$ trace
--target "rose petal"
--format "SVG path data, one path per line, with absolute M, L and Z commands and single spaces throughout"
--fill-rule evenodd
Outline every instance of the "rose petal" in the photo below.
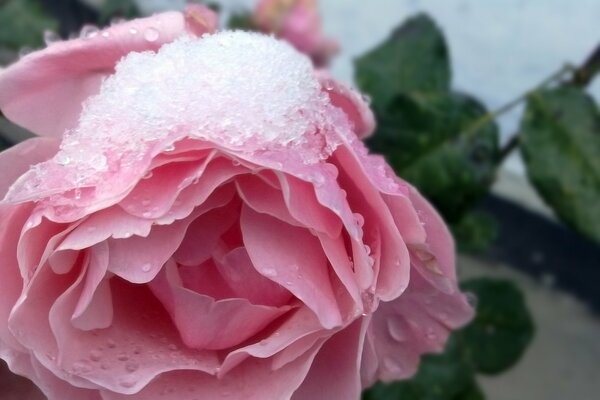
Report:
M 360 377 L 361 351 L 368 323 L 360 319 L 329 338 L 318 353 L 306 378 L 302 384 L 292 397 L 292 400 L 301 400 L 305 399 L 316 400 L 343 399 L 359 399 L 361 392 Z
M 341 315 L 333 293 L 327 270 L 327 261 L 317 239 L 306 230 L 291 226 L 265 214 L 258 214 L 247 206 L 243 206 L 240 223 L 242 231 L 244 243 L 251 259 L 258 272 L 286 288 L 316 313 L 324 327 L 329 328 L 341 325 Z
M 130 284 L 114 277 L 110 283 L 114 305 L 114 315 L 112 324 L 107 329 L 88 331 L 82 331 L 72 326 L 70 320 L 81 293 L 83 281 L 81 278 L 61 295 L 55 303 L 50 314 L 52 329 L 60 351 L 58 359 L 45 365 L 49 369 L 55 373 L 59 373 L 62 378 L 78 386 L 89 385 L 118 393 L 136 393 L 163 372 L 181 370 L 195 370 L 213 374 L 217 372 L 219 362 L 215 352 L 192 350 L 180 341 L 179 335 L 161 304 L 145 285 Z
M 151 282 L 150 287 L 155 294 L 162 302 L 170 314 L 186 346 L 196 349 L 207 349 L 214 350 L 225 349 L 239 344 L 258 333 L 269 324 L 289 310 L 289 307 L 273 307 L 250 304 L 247 299 L 232 298 L 220 300 L 186 289 L 182 283 L 175 263 L 171 262 L 166 265 L 164 271 Z M 189 317 L 194 314 L 194 318 Z
M 376 126 L 374 115 L 364 97 L 355 90 L 332 78 L 330 74 L 325 70 L 318 70 L 318 77 L 324 90 L 328 95 L 332 104 L 336 107 L 340 108 L 346 115 L 351 122 L 354 130 L 358 138 L 363 139 L 368 138 L 373 132 Z
M 14 122 L 40 135 L 60 137 L 66 129 L 72 128 L 76 124 L 84 102 L 88 97 L 97 93 L 102 82 L 107 76 L 113 73 L 116 63 L 128 52 L 155 51 L 163 45 L 186 33 L 186 27 L 192 27 L 191 33 L 198 34 L 213 31 L 215 27 L 207 17 L 203 19 L 209 23 L 205 25 L 194 23 L 198 15 L 207 15 L 208 11 L 198 12 L 198 6 L 189 12 L 191 19 L 186 19 L 183 14 L 176 12 L 169 12 L 112 26 L 92 37 L 54 43 L 46 48 L 28 55 L 2 72 L 0 76 L 0 108 L 5 115 Z
M 13 184 L 16 179 L 28 170 L 31 166 L 49 159 L 57 152 L 60 142 L 52 138 L 33 138 L 22 142 L 0 153 L 0 170 L 2 173 L 0 176 L 0 198 L 3 198 L 7 192 L 9 187 Z
M 109 281 L 106 276 L 109 260 L 108 246 L 104 241 L 87 250 L 89 260 L 87 267 L 85 282 L 78 302 L 73 313 L 71 320 L 74 327 L 84 330 L 100 329 L 107 328 L 111 324 L 113 316 L 113 307 Z
M 472 318 L 473 311 L 466 301 L 465 296 L 456 291 L 452 294 L 446 294 L 440 291 L 421 276 L 418 272 L 414 271 L 409 287 L 404 294 L 392 302 L 382 303 L 372 318 L 372 322 L 368 334 L 378 359 L 378 377 L 385 381 L 389 381 L 408 378 L 416 372 L 421 355 L 430 352 L 438 352 L 442 350 L 451 330 L 461 327 Z

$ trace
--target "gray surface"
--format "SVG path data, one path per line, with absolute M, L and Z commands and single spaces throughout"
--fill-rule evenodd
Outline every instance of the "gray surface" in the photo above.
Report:
M 503 265 L 486 264 L 462 255 L 459 260 L 461 278 L 486 276 L 491 277 L 508 278 L 524 291 L 529 308 L 533 314 L 536 326 L 536 333 L 533 341 L 526 354 L 516 367 L 497 377 L 483 377 L 479 380 L 489 400 L 596 400 L 600 391 L 600 326 L 600 321 L 585 306 L 569 295 L 553 289 L 550 278 L 537 282 L 525 275 Z

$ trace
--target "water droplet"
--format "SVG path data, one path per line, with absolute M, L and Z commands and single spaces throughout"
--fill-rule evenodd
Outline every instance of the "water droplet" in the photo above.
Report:
M 365 244 L 364 248 L 367 255 L 370 255 L 371 254 L 371 250 L 370 246 L 366 245 Z
M 144 32 L 144 38 L 149 42 L 154 42 L 158 40 L 160 36 L 160 32 L 155 28 L 151 27 Z
M 110 36 L 111 35 L 109 31 L 103 31 L 101 34 L 101 35 L 103 38 L 108 39 Z
M 90 360 L 97 362 L 101 360 L 103 354 L 102 353 L 100 350 L 92 350 L 90 353 Z
M 426 333 L 425 335 L 428 340 L 433 340 L 437 339 L 437 336 L 433 328 L 432 329 L 431 327 L 426 329 Z
M 384 368 L 393 373 L 399 373 L 403 371 L 403 367 L 397 359 L 391 357 L 388 357 L 384 358 L 382 363 Z
M 466 294 L 465 292 L 465 298 L 467 302 L 471 307 L 476 308 L 477 308 L 478 302 L 478 298 L 476 294 L 471 292 L 467 292 Z
M 175 150 L 175 146 L 172 144 L 169 145 L 164 148 L 165 153 L 166 152 L 171 152 Z
M 126 20 L 126 19 L 119 17 L 115 17 L 110 20 L 110 25 L 112 26 L 121 24 L 127 21 Z
M 61 40 L 61 38 L 56 32 L 49 30 L 45 30 L 43 34 L 44 41 L 47 46 L 49 46 Z
M 124 378 L 119 381 L 119 385 L 125 388 L 132 388 L 137 382 L 137 380 L 133 378 L 129 377 L 128 378 Z
M 133 27 L 129 29 L 129 33 L 133 35 L 139 34 L 137 33 L 139 32 L 135 27 L 134 29 Z
M 55 156 L 55 160 L 57 164 L 64 166 L 68 165 L 71 161 L 70 157 L 68 155 L 61 151 Z
M 394 318 L 389 318 L 387 321 L 388 332 L 393 339 L 400 342 L 406 340 L 405 329 L 400 319 Z
M 149 179 L 153 176 L 153 172 L 152 171 L 148 171 L 143 177 L 142 179 Z
M 334 89 L 334 85 L 332 80 L 327 80 L 324 82 L 324 86 L 326 90 L 330 91 Z
M 371 97 L 368 95 L 364 93 L 362 93 L 361 96 L 362 100 L 368 105 L 370 105 L 372 101 Z
M 76 188 L 74 192 L 74 198 L 77 200 L 81 199 L 81 195 L 82 195 L 81 189 L 77 188 Z
M 144 272 L 150 272 L 152 268 L 152 265 L 149 263 L 147 263 L 142 265 L 141 270 Z
M 80 38 L 85 39 L 89 39 L 93 38 L 98 35 L 99 29 L 99 28 L 93 25 L 84 25 L 81 29 L 80 34 Z
M 140 365 L 134 362 L 130 362 L 126 364 L 125 368 L 127 372 L 132 373 L 138 370 L 139 366 Z
M 20 59 L 21 58 L 22 58 L 33 52 L 33 49 L 29 47 L 23 47 L 21 48 L 20 49 L 18 53 Z
M 374 310 L 375 297 L 374 293 L 370 291 L 365 291 L 361 293 L 361 297 L 363 304 L 363 309 L 364 313 L 363 316 L 364 316 Z
M 74 374 L 86 373 L 91 372 L 93 368 L 92 367 L 87 361 L 78 361 L 73 364 L 72 369 Z
M 277 272 L 275 269 L 271 268 L 264 268 L 262 271 L 263 275 L 267 277 L 275 277 L 277 276 Z
M 364 217 L 359 213 L 354 213 L 353 215 L 356 223 L 359 227 L 363 227 L 364 225 Z
M 233 160 L 231 162 L 233 166 L 239 166 L 241 164 L 239 160 L 235 159 L 231 159 Z

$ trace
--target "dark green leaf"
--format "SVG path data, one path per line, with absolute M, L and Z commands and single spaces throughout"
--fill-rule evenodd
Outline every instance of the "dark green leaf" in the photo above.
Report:
M 43 32 L 46 30 L 56 31 L 58 27 L 58 22 L 47 14 L 41 5 L 39 1 L 31 0 L 8 0 L 0 2 L 0 47 L 2 47 L 18 50 L 26 47 L 33 48 L 41 47 L 44 43 L 43 38 Z
M 579 89 L 571 87 L 565 87 L 537 92 L 530 96 L 522 125 L 521 149 L 526 163 L 529 178 L 544 199 L 564 222 L 579 232 L 600 243 L 600 111 L 592 98 Z
M 449 57 L 446 42 L 441 32 L 433 21 L 427 15 L 418 15 L 408 20 L 401 26 L 381 45 L 356 60 L 356 82 L 361 89 L 372 96 L 374 108 L 379 109 L 384 108 L 398 93 L 418 91 L 422 92 L 435 91 L 448 91 L 450 84 L 450 70 Z
M 237 30 L 250 31 L 254 31 L 258 30 L 254 23 L 252 16 L 249 12 L 238 12 L 232 14 L 227 24 L 228 29 Z
M 489 374 L 496 374 L 504 371 L 513 366 L 521 357 L 532 340 L 534 332 L 533 320 L 527 308 L 522 294 L 518 288 L 508 280 L 483 279 L 471 280 L 462 284 L 463 290 L 474 294 L 478 298 L 477 312 L 474 321 L 460 332 L 462 347 L 478 372 Z
M 132 19 L 140 16 L 140 13 L 134 1 L 132 0 L 107 0 L 102 6 L 100 13 L 100 22 L 104 24 L 105 23 L 115 18 Z
M 457 337 L 453 337 L 449 342 L 443 355 L 428 355 L 423 357 L 418 373 L 412 379 L 385 384 L 378 383 L 364 393 L 363 400 L 457 400 L 470 399 L 461 395 L 469 392 L 474 384 L 473 371 L 464 358 L 462 346 Z M 472 397 L 473 400 L 478 397 Z
M 468 214 L 463 217 L 455 224 L 451 225 L 451 228 L 458 246 L 458 251 L 473 252 L 480 252 L 488 249 L 497 237 L 498 231 L 497 221 L 489 214 L 484 212 L 475 211 Z
M 495 174 L 498 151 L 498 128 L 494 122 L 485 124 L 475 131 L 469 131 L 472 126 L 487 114 L 485 108 L 473 98 L 463 94 L 442 92 L 425 94 L 417 92 L 397 95 L 384 111 L 379 113 L 378 128 L 375 134 L 369 141 L 370 148 L 374 151 L 384 154 L 398 174 L 421 190 L 438 208 L 449 222 L 455 222 L 484 195 Z

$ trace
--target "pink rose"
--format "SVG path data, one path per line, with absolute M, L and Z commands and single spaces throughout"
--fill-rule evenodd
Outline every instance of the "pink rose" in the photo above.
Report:
M 315 64 L 319 66 L 327 64 L 329 59 L 339 50 L 337 42 L 324 36 L 322 29 L 316 0 L 260 0 L 254 14 L 254 20 L 258 27 L 265 32 L 273 33 L 289 42 L 300 51 L 310 56 Z
M 15 373 L 29 377 L 51 399 L 117 400 L 126 399 L 296 399 L 359 399 L 361 389 L 376 381 L 406 378 L 415 372 L 421 353 L 442 350 L 450 330 L 465 324 L 473 312 L 456 286 L 453 242 L 442 220 L 417 191 L 395 176 L 380 156 L 369 155 L 359 138 L 374 128 L 372 116 L 358 94 L 313 71 L 310 61 L 283 42 L 258 34 L 229 32 L 197 37 L 214 28 L 207 10 L 194 8 L 184 14 L 168 13 L 111 27 L 91 37 L 56 44 L 25 57 L 0 75 L 0 107 L 7 117 L 41 135 L 1 153 L 0 254 L 0 355 Z

